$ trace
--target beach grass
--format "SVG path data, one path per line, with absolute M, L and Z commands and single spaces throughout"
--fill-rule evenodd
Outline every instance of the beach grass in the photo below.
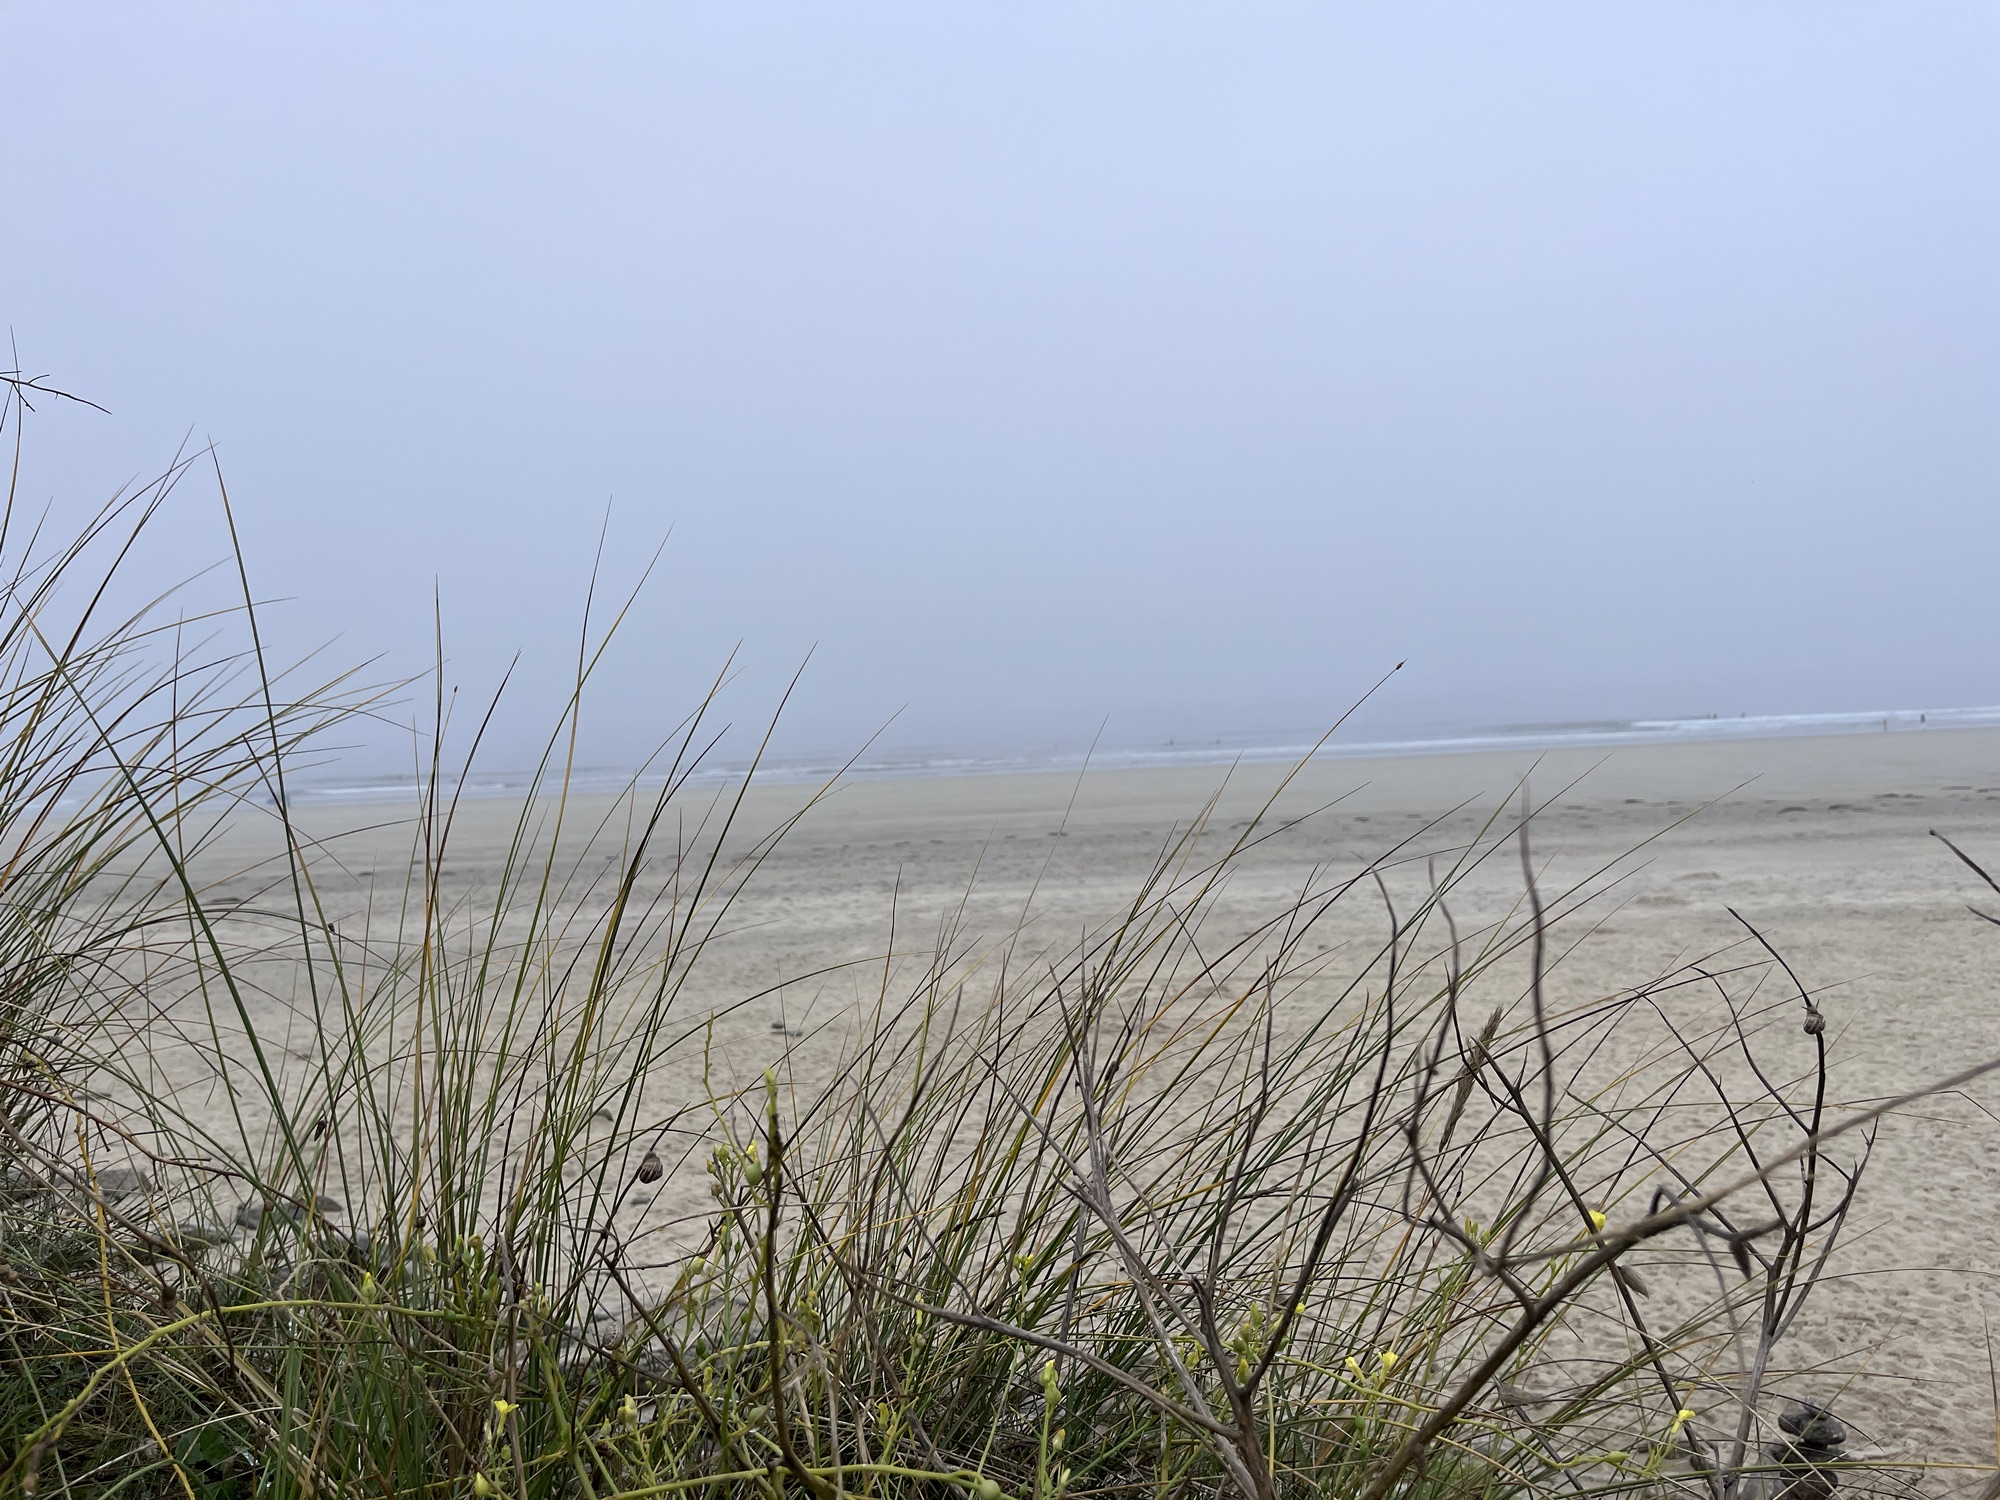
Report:
M 568 796 L 568 762 L 602 638 L 592 636 L 503 861 L 471 895 L 446 879 L 463 771 L 439 688 L 406 866 L 358 925 L 330 914 L 327 855 L 293 821 L 285 771 L 378 697 L 344 677 L 300 686 L 264 661 L 248 597 L 192 635 L 169 601 L 102 620 L 102 576 L 132 560 L 177 473 L 106 508 L 74 546 L 0 537 L 19 559 L 0 602 L 0 1492 L 43 1495 L 1000 1496 L 1488 1497 L 1686 1493 L 1721 1500 L 1912 1488 L 1915 1470 L 1847 1456 L 1811 1403 L 1837 1395 L 1824 1371 L 1790 1369 L 1784 1340 L 1833 1257 L 1880 1112 L 1829 1100 L 1825 1028 L 1814 993 L 1759 938 L 1608 994 L 1551 998 L 1560 945 L 1614 872 L 1544 890 L 1530 804 L 1509 800 L 1467 841 L 1421 829 L 1347 873 L 1321 872 L 1246 922 L 1221 897 L 1287 830 L 1274 802 L 1240 828 L 1197 806 L 1134 877 L 1122 911 L 1059 943 L 1023 918 L 996 941 L 949 920 L 921 945 L 888 932 L 830 1081 L 735 1076 L 714 1054 L 717 1004 L 696 982 L 740 895 L 814 798 L 773 829 L 746 828 L 744 786 L 696 793 L 710 722 L 700 708 L 610 812 Z M 216 897 L 212 841 L 246 818 L 278 831 L 253 899 Z M 1459 922 L 1453 894 L 1505 867 L 1519 897 L 1501 918 Z M 1361 903 L 1377 935 L 1362 945 L 1315 940 Z

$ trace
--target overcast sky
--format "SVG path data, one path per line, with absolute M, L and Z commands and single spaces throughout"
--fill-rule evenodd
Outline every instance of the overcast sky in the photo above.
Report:
M 113 411 L 47 411 L 31 438 L 30 493 L 80 504 L 161 463 L 187 433 L 217 443 L 253 571 L 283 645 L 422 668 L 437 586 L 453 678 L 478 690 L 523 651 L 521 693 L 498 758 L 520 759 L 528 723 L 553 713 L 605 507 L 613 588 L 672 537 L 605 676 L 591 743 L 599 759 L 632 755 L 741 641 L 739 716 L 753 715 L 815 646 L 790 741 L 816 750 L 854 743 L 900 709 L 894 742 L 1006 751 L 1082 741 L 1105 719 L 1117 744 L 1327 721 L 1389 664 L 1410 659 L 1370 726 L 2000 703 L 2000 9 L 1991 3 L 1119 4 L 92 5 L 0 4 L 7 144 L 0 156 L 0 309 L 26 364 Z M 189 488 L 160 568 L 208 560 L 221 546 L 208 494 Z

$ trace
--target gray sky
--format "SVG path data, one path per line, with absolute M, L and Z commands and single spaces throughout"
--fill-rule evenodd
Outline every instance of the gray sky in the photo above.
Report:
M 523 649 L 522 693 L 498 759 L 518 760 L 564 669 L 601 515 L 612 504 L 608 577 L 622 584 L 671 527 L 666 556 L 603 682 L 594 752 L 628 757 L 742 641 L 739 717 L 755 714 L 816 642 L 791 741 L 818 749 L 853 743 L 905 704 L 895 742 L 1004 750 L 1080 742 L 1107 716 L 1116 743 L 1323 722 L 1399 657 L 1411 664 L 1368 721 L 1376 727 L 1594 716 L 1759 712 L 1999 702 L 2000 12 L 1992 3 L 1862 4 L 731 4 L 723 5 L 3 5 L 0 308 L 25 361 L 116 413 L 45 412 L 30 489 L 81 502 L 164 460 L 186 431 L 217 441 L 254 569 L 284 643 L 423 666 L 437 581 L 455 678 L 477 689 Z M 206 561 L 218 548 L 211 503 L 190 489 L 168 563 Z

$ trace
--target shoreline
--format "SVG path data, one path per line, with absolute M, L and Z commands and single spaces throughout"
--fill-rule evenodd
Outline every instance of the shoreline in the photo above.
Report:
M 2000 705 L 1936 709 L 1894 709 L 1806 714 L 1533 724 L 1398 739 L 1339 741 L 1304 733 L 1272 737 L 1233 736 L 1206 742 L 1029 755 L 985 755 L 942 749 L 914 749 L 869 759 L 864 752 L 851 760 L 823 754 L 782 757 L 759 766 L 756 779 L 765 784 L 806 784 L 831 779 L 886 780 L 1028 775 L 1332 761 L 1371 760 L 1561 750 L 1671 749 L 1709 744 L 1917 733 L 1926 734 L 2000 728 Z M 419 783 L 411 776 L 399 774 L 302 779 L 292 787 L 296 804 L 367 803 L 384 796 L 413 796 Z M 572 791 L 613 794 L 633 785 L 658 786 L 666 774 L 590 765 L 572 772 Z M 530 792 L 531 772 L 480 770 L 451 788 L 463 798 L 518 798 Z M 699 769 L 690 784 L 708 786 L 740 780 L 750 768 L 744 761 Z

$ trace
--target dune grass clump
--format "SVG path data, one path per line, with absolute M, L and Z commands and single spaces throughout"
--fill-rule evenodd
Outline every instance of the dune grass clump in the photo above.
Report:
M 453 785 L 440 747 L 412 822 L 410 877 L 357 928 L 328 905 L 328 862 L 289 817 L 283 767 L 360 700 L 337 683 L 283 701 L 254 646 L 190 653 L 144 613 L 92 634 L 92 593 L 59 586 L 89 547 L 21 568 L 0 600 L 0 1236 L 0 1493 L 101 1495 L 928 1496 L 1242 1495 L 1485 1500 L 1547 1493 L 1805 1497 L 1908 1480 L 1849 1458 L 1816 1405 L 1838 1393 L 1787 1373 L 1781 1348 L 1835 1249 L 1879 1114 L 1830 1103 L 1821 1005 L 1758 939 L 1612 995 L 1554 996 L 1552 941 L 1602 883 L 1543 892 L 1524 809 L 1453 843 L 1428 830 L 1342 877 L 1317 876 L 1260 917 L 1230 917 L 1227 883 L 1285 830 L 1266 813 L 1230 833 L 1197 808 L 1112 917 L 1062 945 L 945 927 L 927 953 L 888 955 L 830 1082 L 810 1090 L 783 1067 L 739 1083 L 712 1059 L 714 1008 L 693 977 L 777 837 L 744 832 L 742 788 L 695 797 L 704 715 L 685 725 L 654 776 L 586 830 L 563 773 L 587 670 L 491 887 L 452 896 Z M 256 899 L 216 900 L 205 838 L 248 816 L 279 832 Z M 1461 925 L 1453 901 L 1505 861 L 1514 907 Z M 1364 902 L 1372 937 L 1318 941 Z M 248 606 L 216 627 L 253 631 Z M 703 1083 L 662 1097 L 666 1074 Z

